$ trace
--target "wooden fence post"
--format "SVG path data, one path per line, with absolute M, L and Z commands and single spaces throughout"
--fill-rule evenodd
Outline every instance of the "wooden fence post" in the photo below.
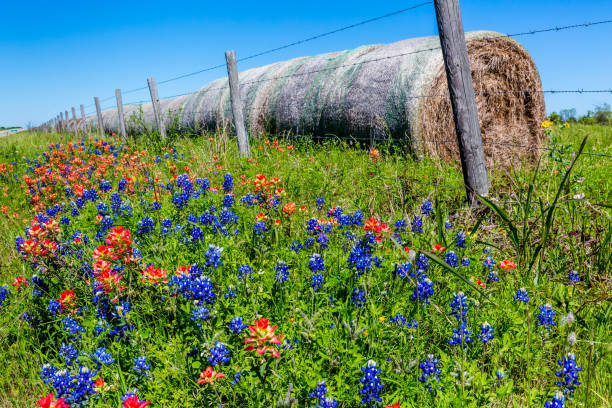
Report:
M 61 129 L 59 115 L 56 115 L 56 123 L 55 121 L 56 131 L 58 133 L 60 133 Z
M 489 186 L 478 116 L 476 101 L 460 9 L 458 0 L 434 0 L 437 21 L 440 40 L 453 112 L 463 174 L 469 206 L 478 207 L 480 203 L 475 193 L 485 196 L 489 193 Z
M 85 109 L 83 104 L 80 105 L 81 119 L 82 117 L 83 133 L 85 134 L 89 134 L 89 132 L 86 118 Z
M 127 137 L 126 125 L 125 123 L 123 107 L 122 102 L 122 98 L 120 89 L 115 89 L 117 108 L 118 112 L 119 128 L 120 136 L 124 139 L 128 138 Z
M 73 121 L 73 131 L 75 136 L 77 136 L 78 132 L 78 122 L 76 114 L 76 110 L 75 107 L 74 107 L 71 108 Z
M 104 137 L 104 128 L 102 114 L 99 98 L 94 96 L 94 100 L 96 108 L 98 124 L 98 130 L 100 133 L 101 137 Z
M 70 121 L 68 111 L 67 109 L 65 112 L 65 130 L 66 132 L 70 132 Z
M 160 110 L 158 94 L 155 79 L 151 77 L 147 79 L 147 80 L 152 102 L 152 106 L 156 123 L 161 136 L 162 140 L 166 138 L 165 126 L 164 125 Z
M 239 148 L 239 153 L 241 157 L 250 157 L 250 148 L 247 134 L 244 122 L 244 116 L 240 94 L 240 87 L 236 61 L 235 51 L 229 49 L 225 54 L 227 66 L 232 111 Z
M 60 132 L 63 132 L 64 130 L 64 121 L 63 112 L 61 112 L 59 113 L 60 121 Z

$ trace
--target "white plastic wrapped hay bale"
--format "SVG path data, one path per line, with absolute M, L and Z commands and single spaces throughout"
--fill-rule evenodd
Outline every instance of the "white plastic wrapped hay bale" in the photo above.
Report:
M 438 37 L 423 37 L 400 41 L 392 44 L 363 46 L 350 50 L 294 59 L 240 72 L 241 91 L 248 128 L 251 134 L 286 132 L 296 134 L 348 137 L 365 140 L 372 138 L 407 139 L 418 150 L 422 149 L 444 158 L 459 157 L 455 142 L 423 143 L 419 140 L 456 140 L 441 50 Z M 545 115 L 544 102 L 539 75 L 532 59 L 518 42 L 495 32 L 479 31 L 466 34 L 485 152 L 489 163 L 511 156 L 522 157 L 535 155 L 545 136 L 539 126 Z M 214 81 L 190 95 L 161 101 L 162 112 L 178 114 L 181 126 L 189 128 L 214 130 L 232 123 L 227 78 Z M 104 123 L 110 129 L 117 129 L 116 109 L 104 112 Z M 144 119 L 149 123 L 154 123 L 150 103 L 143 106 Z M 508 147 L 503 144 L 529 145 L 531 150 Z M 139 108 L 126 106 L 126 117 Z M 172 115 L 166 114 L 166 124 L 170 123 Z M 526 90 L 537 92 L 517 92 Z

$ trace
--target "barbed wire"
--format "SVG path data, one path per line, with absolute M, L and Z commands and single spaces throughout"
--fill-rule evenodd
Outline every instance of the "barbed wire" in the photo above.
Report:
M 288 77 L 301 76 L 353 66 L 368 63 L 381 61 L 426 52 L 440 50 L 441 46 L 436 46 L 408 52 L 361 61 L 313 70 L 301 73 L 295 73 L 269 78 L 242 82 L 240 85 L 283 79 Z M 514 33 L 472 39 L 466 42 L 481 41 L 490 41 L 502 38 L 510 38 L 528 35 L 533 35 L 542 33 L 563 31 L 578 28 L 583 28 L 612 23 L 612 19 L 609 19 L 568 25 L 549 27 L 541 29 L 531 30 Z M 418 4 L 409 8 L 400 10 L 367 20 L 348 26 L 279 47 L 238 59 L 237 62 L 243 61 L 306 42 L 338 32 L 384 18 L 404 12 L 429 4 L 433 3 L 431 0 L 427 2 Z M 220 64 L 197 71 L 158 82 L 158 84 L 166 83 L 189 76 L 224 67 L 227 64 Z M 127 94 L 147 89 L 147 86 L 127 90 L 122 93 Z M 585 93 L 578 90 L 572 90 L 570 91 L 556 91 L 559 93 L 567 92 L 578 93 Z M 227 85 L 222 87 L 209 89 L 208 91 L 226 89 Z M 181 96 L 196 92 L 196 91 L 184 93 L 176 96 Z M 612 92 L 612 90 L 600 90 L 599 92 Z M 114 97 L 110 97 L 100 101 L 110 100 Z

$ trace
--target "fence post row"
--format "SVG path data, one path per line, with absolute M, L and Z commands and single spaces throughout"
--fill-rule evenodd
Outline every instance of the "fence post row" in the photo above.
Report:
M 118 114 L 119 126 L 120 135 L 123 139 L 127 139 L 127 134 L 124 116 L 124 114 L 122 102 L 122 98 L 120 89 L 116 89 L 115 91 Z
M 98 124 L 98 129 L 100 133 L 101 136 L 104 137 L 104 128 L 103 123 L 102 114 L 100 106 L 100 102 L 98 97 L 94 97 L 94 100 L 96 108 Z
M 444 60 L 460 154 L 462 168 L 469 206 L 478 207 L 480 202 L 474 192 L 484 196 L 489 193 L 489 186 L 478 116 L 474 89 L 459 4 L 459 0 L 434 0 L 437 21 L 442 52 Z
M 234 124 L 237 136 L 239 148 L 239 153 L 241 157 L 250 157 L 250 150 L 247 132 L 245 127 L 239 85 L 240 87 L 236 61 L 235 51 L 231 50 L 225 51 L 228 75 L 232 112 L 234 120 Z
M 165 139 L 166 137 L 165 127 L 162 119 L 160 113 L 159 101 L 157 89 L 155 80 L 153 77 L 149 77 L 147 80 L 148 85 L 152 102 L 152 106 L 156 123 L 162 139 Z
M 87 122 L 86 118 L 85 109 L 83 104 L 80 104 L 80 109 L 83 127 L 83 130 L 84 134 L 89 134 Z
M 70 130 L 70 121 L 68 111 L 67 109 L 65 112 L 65 118 L 64 116 L 65 121 L 65 125 L 64 127 L 66 132 L 69 132 Z

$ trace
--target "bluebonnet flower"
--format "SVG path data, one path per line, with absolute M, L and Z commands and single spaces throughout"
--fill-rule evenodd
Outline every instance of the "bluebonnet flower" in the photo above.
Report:
M 213 305 L 215 301 L 216 295 L 213 289 L 212 281 L 206 276 L 196 276 L 193 272 L 189 275 L 175 276 L 171 277 L 169 284 L 169 288 L 173 288 L 172 295 L 181 294 L 186 299 L 193 300 L 197 303 L 201 301 L 204 301 L 210 305 Z
M 565 284 L 567 285 L 574 284 L 574 285 L 578 283 L 580 281 L 580 277 L 578 272 L 574 270 L 573 270 L 569 272 L 568 276 L 568 280 Z
M 317 401 L 315 408 L 336 408 L 338 404 L 338 401 L 332 398 L 327 396 L 327 389 L 325 381 L 319 381 L 315 389 L 308 394 L 310 398 L 315 398 Z
M 444 223 L 446 229 L 450 229 L 452 228 L 452 224 L 451 223 L 447 221 L 447 222 Z
M 418 274 L 416 281 L 416 285 L 411 296 L 411 300 L 420 302 L 424 304 L 430 304 L 430 298 L 434 292 L 433 283 L 424 272 Z
M 110 354 L 111 353 L 108 353 L 104 347 L 101 347 L 96 350 L 96 352 L 91 355 L 92 359 L 94 359 L 98 365 L 98 369 L 102 364 L 104 365 L 108 365 L 114 363 L 114 360 Z
M 254 231 L 259 235 L 263 234 L 267 229 L 267 225 L 263 221 L 259 221 L 254 224 Z
M 419 381 L 425 384 L 425 386 L 431 393 L 432 389 L 432 383 L 433 379 L 439 382 L 439 375 L 442 371 L 438 366 L 438 359 L 431 354 L 429 354 L 426 359 L 423 363 L 419 364 L 419 368 L 422 370 L 422 375 L 418 377 Z
M 363 396 L 360 404 L 368 404 L 374 401 L 383 402 L 379 394 L 383 387 L 379 375 L 380 369 L 376 368 L 376 362 L 372 360 L 369 360 L 366 365 L 367 366 L 360 368 L 365 375 L 359 380 L 363 387 L 358 392 Z
M 85 333 L 85 329 L 75 320 L 70 316 L 68 315 L 62 319 L 63 327 L 63 329 L 71 335 L 73 336 L 77 336 L 77 338 L 81 338 L 79 333 Z
M 486 283 L 489 284 L 493 282 L 499 281 L 499 277 L 497 271 L 493 270 L 490 270 L 488 275 L 486 279 Z
M 232 194 L 226 194 L 223 199 L 223 207 L 227 208 L 231 208 L 233 206 L 234 202 L 234 195 Z
M 434 214 L 434 210 L 431 202 L 427 199 L 426 199 L 422 201 L 421 209 L 421 212 L 423 215 L 432 217 Z
M 483 265 L 489 269 L 489 270 L 493 268 L 496 264 L 496 262 L 491 256 L 487 256 L 487 258 L 483 261 Z
M 407 279 L 409 275 L 413 275 L 410 272 L 412 268 L 412 264 L 408 263 L 397 263 L 393 271 L 393 275 L 397 276 L 401 279 Z
M 222 264 L 221 255 L 223 248 L 210 244 L 208 249 L 204 255 L 206 259 L 205 264 L 206 267 L 216 268 Z
M 570 400 L 573 398 L 576 387 L 582 383 L 579 380 L 579 372 L 582 371 L 582 367 L 577 366 L 575 354 L 570 352 L 562 360 L 558 360 L 558 363 L 562 368 L 554 374 L 560 379 L 555 384 L 558 386 L 563 388 L 563 394 L 568 395 Z
M 149 233 L 153 231 L 155 227 L 154 220 L 150 217 L 146 217 L 136 223 L 136 233 L 139 235 L 144 235 Z
M 301 243 L 299 241 L 295 240 L 292 243 L 291 250 L 295 252 L 297 255 L 299 252 L 299 250 L 303 249 L 303 247 Z
M 240 316 L 236 316 L 231 319 L 231 320 L 228 326 L 230 330 L 233 334 L 238 334 L 242 332 L 243 330 L 247 328 L 247 327 L 248 326 L 243 323 L 243 318 Z
M 550 332 L 550 327 L 556 325 L 554 321 L 554 317 L 556 313 L 550 304 L 546 304 L 539 307 L 541 313 L 536 315 L 539 321 L 537 325 L 544 326 Z
M 406 231 L 407 223 L 407 221 L 403 219 L 399 219 L 395 222 L 394 227 L 395 225 L 395 230 L 397 233 L 401 233 Z
M 365 305 L 366 299 L 366 294 L 363 290 L 356 287 L 353 290 L 352 294 L 351 301 L 356 307 L 361 308 Z
M 225 344 L 220 342 L 216 342 L 214 346 L 210 350 L 211 355 L 208 359 L 210 363 L 213 367 L 217 365 L 229 363 L 231 359 L 230 354 L 231 356 L 231 351 L 226 348 Z
M 314 253 L 309 260 L 309 262 L 308 266 L 311 271 L 311 272 L 315 273 L 318 271 L 325 271 L 325 268 L 324 263 L 322 257 L 318 254 Z
M 228 286 L 227 291 L 224 295 L 224 298 L 227 299 L 237 298 L 237 295 L 235 291 L 235 288 L 231 286 Z
M 210 318 L 210 314 L 208 308 L 203 306 L 201 306 L 196 308 L 191 311 L 191 320 L 196 322 L 199 327 L 202 328 L 202 321 L 203 321 Z
M 347 263 L 350 268 L 355 268 L 357 276 L 360 276 L 369 269 L 371 269 L 373 264 L 380 268 L 381 263 L 381 259 L 373 255 L 375 246 L 375 240 L 376 236 L 374 234 L 368 233 L 359 241 L 354 245 L 347 259 Z
M 390 323 L 394 323 L 398 325 L 396 326 L 402 327 L 406 324 L 406 320 L 404 316 L 400 313 L 397 313 L 395 316 L 390 319 Z
M 492 326 L 487 322 L 486 322 L 482 324 L 481 329 L 481 333 L 476 335 L 477 338 L 481 339 L 481 341 L 485 344 L 486 344 L 491 340 L 494 338 L 494 330 Z
M 422 221 L 420 217 L 418 216 L 414 216 L 412 221 L 411 226 L 412 232 L 417 233 L 419 234 L 423 232 L 422 225 Z
M 150 376 L 148 372 L 150 368 L 150 364 L 147 364 L 146 360 L 146 356 L 141 356 L 133 359 L 134 363 L 135 363 L 131 370 L 135 371 L 137 373 L 137 377 L 140 378 L 141 375 L 144 375 L 148 377 Z
M 455 243 L 455 247 L 461 248 L 465 248 L 466 238 L 466 234 L 462 231 L 460 231 L 456 233 L 454 243 Z
M 234 184 L 233 179 L 230 173 L 227 173 L 224 178 L 223 189 L 225 193 L 232 191 L 234 187 Z
M 240 383 L 242 373 L 239 371 L 234 374 L 234 379 L 229 383 L 233 385 Z
M 567 407 L 564 402 L 565 402 L 565 397 L 562 393 L 558 392 L 553 396 L 553 397 L 551 401 L 546 401 L 544 405 L 545 408 L 567 408 Z
M 466 295 L 462 292 L 453 293 L 453 299 L 450 304 L 452 311 L 448 314 L 456 317 L 457 321 L 464 320 L 469 308 L 467 304 L 467 299 Z
M 317 238 L 316 240 L 319 244 L 322 250 L 324 250 L 327 248 L 329 240 L 329 238 L 325 233 L 321 233 Z
M 447 252 L 445 256 L 445 262 L 452 267 L 457 267 L 458 265 L 459 260 L 457 256 L 454 251 L 451 250 Z
M 311 236 L 304 241 L 303 247 L 307 249 L 311 248 L 314 245 L 315 241 Z
M 314 292 L 315 292 L 320 289 L 321 286 L 325 283 L 325 279 L 321 273 L 314 273 L 310 278 L 311 282 L 310 285 L 313 291 Z
M 513 298 L 523 302 L 526 303 L 529 301 L 529 295 L 527 290 L 523 288 L 519 288 L 521 289 L 518 289 L 516 295 L 513 296 Z
M 128 184 L 128 181 L 124 178 L 123 178 L 118 182 L 118 186 L 117 188 L 118 192 L 121 192 L 125 190 Z
M 66 365 L 68 366 L 72 366 L 75 361 L 78 362 L 77 359 L 79 355 L 79 351 L 71 344 L 67 345 L 63 343 L 62 343 L 59 354 L 64 360 Z
M 491 253 L 491 249 L 490 247 L 487 247 L 483 248 L 482 252 L 483 254 L 487 254 Z
M 504 378 L 505 378 L 505 374 L 502 370 L 498 370 L 497 372 L 496 370 L 496 377 L 500 380 Z
M 316 199 L 316 206 L 317 210 L 322 210 L 325 204 L 324 197 L 321 196 Z
M 276 282 L 280 284 L 282 284 L 288 280 L 289 278 L 289 269 L 290 269 L 286 262 L 282 261 L 278 261 L 277 265 L 275 268 L 276 272 L 275 277 Z
M 244 276 L 245 280 L 247 277 L 251 279 L 254 277 L 252 277 L 253 271 L 250 265 L 246 264 L 243 265 L 241 265 L 238 269 L 238 279 L 241 280 Z
M 461 262 L 461 266 L 464 267 L 469 266 L 471 262 L 469 258 L 463 258 Z
M 453 336 L 447 341 L 451 345 L 462 345 L 463 349 L 467 348 L 467 344 L 474 342 L 470 337 L 472 331 L 468 331 L 464 321 L 462 319 L 458 324 L 458 328 L 455 330 L 453 330 Z
M 0 287 L 0 306 L 1 308 L 7 298 L 11 293 L 4 284 L 1 286 Z

